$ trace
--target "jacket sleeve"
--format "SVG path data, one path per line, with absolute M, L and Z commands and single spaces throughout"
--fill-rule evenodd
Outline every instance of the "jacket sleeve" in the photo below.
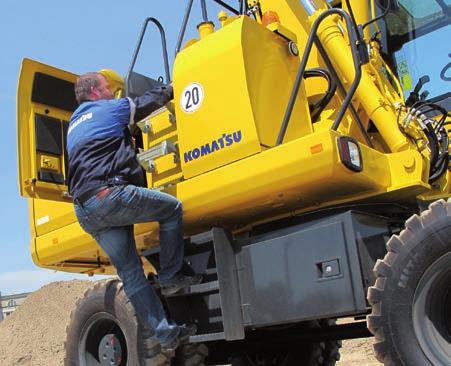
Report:
M 131 115 L 133 116 L 132 120 L 136 123 L 153 112 L 158 109 L 162 107 L 173 98 L 173 89 L 171 85 L 168 85 L 155 88 L 145 93 L 141 96 L 132 99 L 133 106 L 131 102 Z

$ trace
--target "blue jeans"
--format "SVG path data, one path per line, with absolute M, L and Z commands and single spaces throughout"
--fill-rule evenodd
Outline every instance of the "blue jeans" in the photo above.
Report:
M 75 211 L 81 227 L 95 239 L 109 257 L 123 283 L 125 292 L 133 305 L 140 320 L 150 328 L 161 343 L 168 343 L 179 333 L 176 325 L 168 321 L 161 302 L 154 290 L 145 276 L 140 258 L 137 252 L 134 237 L 133 224 L 153 221 L 158 221 L 160 225 L 160 265 L 159 278 L 161 283 L 167 282 L 181 269 L 184 255 L 184 245 L 182 233 L 182 204 L 174 197 L 158 191 L 131 185 L 111 187 L 110 193 L 101 199 L 94 195 L 82 204 L 75 200 Z

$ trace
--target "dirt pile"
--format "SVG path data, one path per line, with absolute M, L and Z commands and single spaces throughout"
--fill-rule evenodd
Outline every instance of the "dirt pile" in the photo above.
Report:
M 65 331 L 72 310 L 77 299 L 82 296 L 86 289 L 94 284 L 90 281 L 68 281 L 56 282 L 45 286 L 28 296 L 25 302 L 11 315 L 0 323 L 0 365 L 5 366 L 63 366 Z
M 64 343 L 66 335 L 65 329 L 70 317 L 70 313 L 74 307 L 77 299 L 81 297 L 88 287 L 92 286 L 94 282 L 74 280 L 70 281 L 56 282 L 43 287 L 29 296 L 21 307 L 0 324 L 0 366 L 62 366 L 64 357 Z M 343 346 L 341 360 L 336 366 L 380 366 L 373 356 L 371 344 L 373 340 L 358 340 L 343 341 Z

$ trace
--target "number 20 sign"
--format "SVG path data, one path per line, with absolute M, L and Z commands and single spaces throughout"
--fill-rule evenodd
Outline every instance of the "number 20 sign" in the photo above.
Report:
M 200 84 L 196 83 L 192 83 L 183 90 L 180 101 L 182 110 L 187 113 L 192 113 L 199 109 L 202 104 L 204 97 L 204 92 L 203 88 Z

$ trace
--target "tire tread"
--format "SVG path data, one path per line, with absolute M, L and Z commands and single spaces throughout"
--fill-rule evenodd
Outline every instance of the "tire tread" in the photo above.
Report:
M 415 238 L 421 232 L 429 232 L 434 230 L 435 223 L 443 217 L 451 216 L 451 199 L 447 201 L 441 200 L 434 202 L 430 205 L 428 210 L 423 211 L 420 215 L 413 215 L 406 221 L 405 228 L 399 235 L 395 235 L 390 238 L 387 244 L 388 251 L 383 260 L 378 260 L 375 265 L 373 270 L 377 278 L 375 284 L 368 289 L 367 299 L 372 306 L 372 312 L 367 318 L 367 324 L 370 331 L 375 337 L 375 342 L 373 347 L 377 360 L 387 366 L 404 365 L 393 344 L 391 344 L 391 337 L 386 335 L 390 332 L 389 326 L 386 324 L 384 310 L 385 285 L 387 281 L 393 280 L 397 278 L 397 283 L 402 283 L 409 275 L 412 270 L 413 263 L 402 269 L 402 273 L 397 273 L 396 270 L 398 264 L 402 259 L 409 258 L 416 242 Z

